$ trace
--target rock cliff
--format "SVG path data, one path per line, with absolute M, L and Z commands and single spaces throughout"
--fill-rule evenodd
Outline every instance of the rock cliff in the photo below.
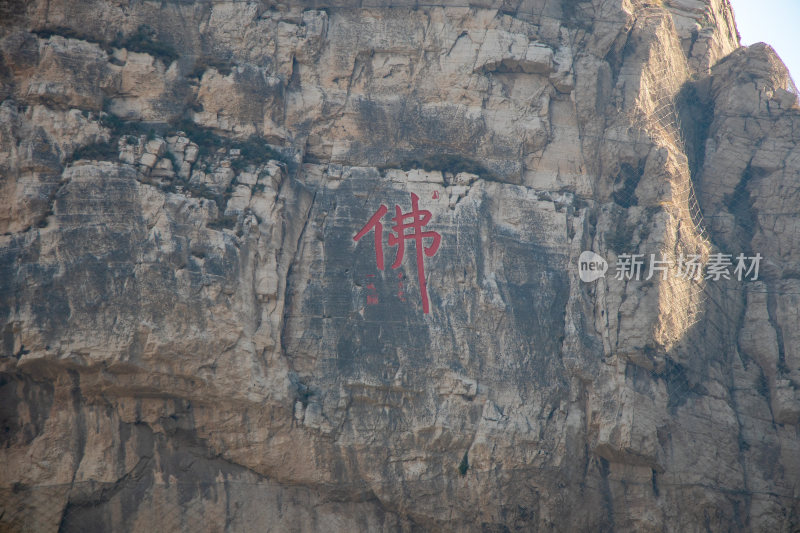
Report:
M 795 87 L 775 52 L 765 44 L 741 48 L 728 0 L 506 0 L 423 4 L 408 1 L 186 2 L 14 0 L 0 4 L 0 465 L 0 529 L 11 531 L 796 531 L 800 526 L 800 118 Z M 682 257 L 763 256 L 758 279 L 686 277 L 671 269 L 641 281 L 614 273 L 627 254 L 658 254 L 678 269 Z M 587 249 L 609 261 L 605 278 L 581 282 L 577 258 Z

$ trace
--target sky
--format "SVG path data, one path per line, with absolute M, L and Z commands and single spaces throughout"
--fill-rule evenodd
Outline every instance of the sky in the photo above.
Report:
M 800 84 L 800 27 L 800 0 L 731 0 L 742 44 L 748 45 L 760 42 L 765 42 L 774 48 L 788 68 L 796 84 Z

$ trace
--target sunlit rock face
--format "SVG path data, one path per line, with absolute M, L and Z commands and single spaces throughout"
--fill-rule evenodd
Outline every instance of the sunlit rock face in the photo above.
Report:
M 793 531 L 800 526 L 800 357 L 798 332 L 800 113 L 789 75 L 770 47 L 740 48 L 730 7 L 724 0 L 475 2 L 471 7 L 393 2 L 195 3 L 87 2 L 51 1 L 0 4 L 0 206 L 0 529 L 12 531 L 610 531 Z M 694 279 L 679 275 L 679 257 L 762 256 L 758 279 Z M 627 253 L 666 258 L 668 271 L 639 279 L 616 272 Z M 609 264 L 604 277 L 584 283 L 577 258 L 591 250 Z

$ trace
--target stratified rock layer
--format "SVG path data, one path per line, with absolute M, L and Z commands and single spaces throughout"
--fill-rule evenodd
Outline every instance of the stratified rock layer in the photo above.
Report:
M 413 531 L 598 531 L 793 531 L 800 526 L 800 331 L 800 239 L 800 111 L 787 71 L 764 44 L 740 49 L 730 6 L 725 0 L 605 1 L 540 0 L 423 7 L 403 2 L 270 3 L 88 2 L 48 1 L 0 4 L 0 203 L 0 383 L 0 527 L 12 531 Z M 673 274 L 639 281 L 615 278 L 615 262 L 630 252 L 676 258 L 740 253 L 763 255 L 759 281 L 684 279 Z M 586 284 L 578 278 L 577 257 L 591 249 L 610 262 L 605 278 Z M 396 225 L 423 220 L 423 250 Z M 427 214 L 407 218 L 415 202 Z

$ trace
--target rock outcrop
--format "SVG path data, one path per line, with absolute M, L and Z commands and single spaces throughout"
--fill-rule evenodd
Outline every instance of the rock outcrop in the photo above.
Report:
M 414 2 L 157 2 L 38 0 L 0 5 L 0 204 L 0 392 L 0 529 L 12 531 L 541 531 L 795 531 L 800 525 L 800 331 L 795 329 L 800 311 L 800 108 L 791 78 L 768 45 L 741 48 L 727 0 L 542 0 L 421 5 Z M 763 256 L 758 280 L 692 278 L 676 274 L 680 257 Z M 670 261 L 670 270 L 640 281 L 613 274 L 627 254 L 656 254 Z M 580 281 L 577 258 L 590 249 L 609 261 L 607 276 L 591 283 Z

